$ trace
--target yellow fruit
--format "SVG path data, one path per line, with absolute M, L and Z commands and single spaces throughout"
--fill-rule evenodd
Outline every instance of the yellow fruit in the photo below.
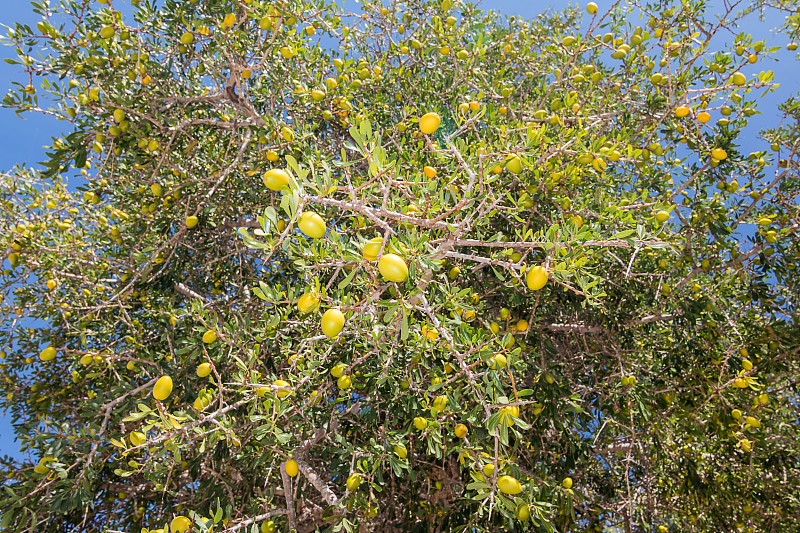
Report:
M 415 426 L 417 430 L 421 431 L 425 429 L 427 427 L 428 423 L 426 419 L 422 417 L 415 417 L 413 421 Z
M 199 221 L 199 220 L 197 216 L 190 216 L 186 218 L 185 222 L 185 226 L 190 229 L 196 227 Z
M 669 219 L 669 212 L 663 210 L 656 213 L 655 217 L 658 222 L 662 223 Z
M 745 84 L 746 82 L 746 77 L 743 73 L 739 72 L 735 72 L 732 77 L 732 81 L 734 85 L 741 86 Z
M 352 380 L 350 376 L 346 374 L 344 374 L 339 377 L 337 381 L 337 385 L 339 389 L 345 390 L 349 389 L 352 385 Z
M 518 419 L 519 415 L 519 406 L 506 405 L 503 409 L 502 414 L 500 418 L 500 423 L 508 427 L 513 426 L 515 422 L 513 421 L 512 416 Z
M 529 289 L 533 291 L 537 291 L 544 287 L 548 279 L 548 274 L 546 269 L 542 266 L 533 266 L 528 271 L 526 275 L 526 283 Z
M 277 380 L 273 382 L 274 386 L 282 388 L 275 391 L 275 394 L 280 398 L 284 398 L 288 396 L 291 392 L 290 390 L 284 390 L 283 388 L 287 388 L 290 386 L 289 383 L 283 380 Z
M 311 293 L 306 293 L 299 298 L 297 304 L 298 310 L 302 313 L 308 313 L 314 311 L 318 306 L 320 300 L 315 294 Z
M 496 322 L 491 322 L 490 325 L 490 330 L 495 334 L 499 333 L 500 329 L 500 327 L 498 323 Z
M 331 375 L 336 378 L 338 378 L 343 375 L 347 367 L 345 364 L 341 363 L 336 365 L 331 369 Z
M 288 186 L 290 179 L 289 175 L 284 169 L 274 168 L 265 173 L 262 178 L 263 182 L 268 189 L 275 191 L 279 191 L 284 187 Z
M 566 489 L 571 489 L 573 485 L 573 481 L 570 477 L 566 477 L 562 482 L 562 486 Z
M 499 369 L 504 368 L 507 364 L 507 360 L 505 356 L 501 354 L 497 354 L 497 355 L 491 358 L 487 362 L 491 369 Z
M 399 445 L 393 446 L 393 449 L 396 454 L 400 459 L 404 459 L 407 457 L 407 453 L 408 453 L 406 448 L 405 445 L 401 444 Z
M 162 401 L 166 400 L 170 395 L 173 389 L 173 382 L 170 376 L 164 375 L 158 379 L 154 386 L 152 394 L 156 400 Z
M 361 476 L 357 473 L 352 473 L 346 481 L 346 486 L 347 490 L 352 492 L 356 491 L 359 487 L 361 483 Z
M 407 265 L 398 255 L 390 253 L 382 256 L 378 262 L 378 268 L 383 277 L 390 281 L 401 283 L 407 279 L 409 272 Z
M 454 431 L 456 436 L 460 438 L 462 438 L 467 434 L 468 430 L 465 424 L 457 424 Z
M 208 376 L 211 374 L 212 368 L 210 364 L 206 362 L 201 364 L 197 366 L 196 372 L 197 376 L 203 378 Z
M 757 428 L 761 427 L 761 424 L 759 420 L 751 416 L 747 416 L 745 420 L 746 424 L 747 425 L 751 427 Z
M 287 474 L 291 477 L 295 477 L 298 475 L 299 469 L 298 463 L 295 460 L 291 459 L 285 463 L 285 470 Z
M 726 151 L 720 148 L 716 148 L 712 150 L 711 154 L 712 158 L 718 161 L 722 161 L 726 159 L 727 155 Z
M 430 112 L 421 117 L 419 121 L 419 127 L 421 132 L 425 134 L 429 135 L 435 132 L 438 128 L 441 122 L 440 116 L 436 113 Z
M 423 170 L 423 171 L 428 178 L 435 178 L 437 174 L 437 172 L 435 168 L 429 166 L 425 166 Z
M 518 331 L 522 332 L 527 330 L 528 328 L 528 323 L 526 320 L 522 319 L 517 322 L 516 327 L 517 331 Z
M 318 89 L 314 89 L 316 90 L 312 90 L 311 95 L 312 99 L 317 102 L 321 101 L 325 98 L 326 94 L 325 91 Z
M 192 524 L 189 518 L 185 516 L 179 515 L 172 520 L 170 524 L 170 533 L 183 533 L 190 530 Z
M 214 343 L 217 339 L 217 335 L 213 330 L 209 330 L 204 333 L 202 337 L 202 341 L 207 344 Z
M 446 406 L 448 401 L 447 396 L 443 395 L 439 395 L 434 401 L 433 404 L 433 408 L 434 408 L 439 411 L 442 411 Z
M 314 238 L 320 238 L 326 233 L 326 225 L 321 216 L 311 211 L 306 211 L 301 216 L 298 225 L 302 232 L 309 237 Z
M 498 479 L 497 484 L 498 488 L 503 492 L 510 495 L 514 495 L 519 494 L 522 490 L 521 484 L 514 477 L 508 476 L 503 476 Z
M 697 118 L 698 122 L 703 123 L 707 123 L 711 118 L 710 114 L 707 112 L 703 111 L 698 114 L 696 118 Z
M 684 106 L 680 106 L 676 108 L 674 112 L 676 117 L 681 118 L 685 117 L 690 114 L 690 110 L 688 107 Z
M 517 155 L 513 155 L 508 157 L 505 164 L 505 168 L 511 172 L 516 175 L 521 173 L 522 169 L 522 161 Z
M 375 237 L 368 241 L 363 245 L 362 252 L 362 256 L 365 260 L 370 261 L 375 261 L 381 245 L 383 241 L 383 237 Z
M 593 15 L 597 13 L 598 7 L 596 3 L 592 2 L 591 2 L 587 4 L 586 9 L 589 14 Z M 520 519 L 523 520 L 525 519 Z
M 276 527 L 274 521 L 269 520 L 271 521 L 263 522 L 260 528 L 261 533 L 273 533 L 276 531 Z
M 42 361 L 49 361 L 55 358 L 57 353 L 56 349 L 51 346 L 49 346 L 41 352 L 39 356 Z
M 130 440 L 133 446 L 140 446 L 146 442 L 146 436 L 144 433 L 137 431 L 133 431 L 130 435 Z
M 181 36 L 180 40 L 182 44 L 187 46 L 193 42 L 194 38 L 193 34 L 192 33 L 187 31 Z
M 524 522 L 528 520 L 530 516 L 530 508 L 528 504 L 521 504 L 517 506 L 515 511 L 515 515 L 517 519 Z
M 342 330 L 345 323 L 345 318 L 343 313 L 338 309 L 330 309 L 324 313 L 321 320 L 321 328 L 324 334 L 329 338 L 333 338 L 339 335 Z
M 743 416 L 741 411 L 738 409 L 733 409 L 731 413 L 732 417 L 737 420 L 741 420 L 742 416 Z
M 485 464 L 482 469 L 482 471 L 485 477 L 488 478 L 492 477 L 494 473 L 494 466 L 492 463 Z

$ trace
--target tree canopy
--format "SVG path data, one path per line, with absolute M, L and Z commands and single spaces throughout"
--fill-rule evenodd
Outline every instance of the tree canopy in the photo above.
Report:
M 484 11 L 463 0 L 400 0 L 341 6 L 327 0 L 131 0 L 31 2 L 41 22 L 10 27 L 5 43 L 21 74 L 2 104 L 20 114 L 45 113 L 65 124 L 36 166 L 19 166 L 0 178 L 0 226 L 6 249 L 0 334 L 0 405 L 11 414 L 27 460 L 1 459 L 0 529 L 11 532 L 499 531 L 790 532 L 800 530 L 800 449 L 798 287 L 799 100 L 793 97 L 777 108 L 757 104 L 782 81 L 770 60 L 778 51 L 736 26 L 749 9 L 779 10 L 788 15 L 781 44 L 794 52 L 800 18 L 791 1 L 764 6 L 735 4 L 713 13 L 703 1 L 594 3 L 525 20 Z M 760 133 L 747 123 L 759 112 L 782 118 Z

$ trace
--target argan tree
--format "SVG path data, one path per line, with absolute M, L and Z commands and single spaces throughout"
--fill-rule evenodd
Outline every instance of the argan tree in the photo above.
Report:
M 3 459 L 0 530 L 15 532 L 453 531 L 797 532 L 800 527 L 800 466 L 798 281 L 799 99 L 765 110 L 756 106 L 797 63 L 792 53 L 775 70 L 774 49 L 736 28 L 746 3 L 710 13 L 703 1 L 597 4 L 525 20 L 504 18 L 460 0 L 364 2 L 353 13 L 327 0 L 156 1 L 56 0 L 33 4 L 42 21 L 10 28 L 5 51 L 20 73 L 3 104 L 20 114 L 43 113 L 63 122 L 41 162 L 5 173 L 0 183 L 0 231 L 6 251 L 2 277 L 2 405 L 12 417 L 26 460 Z M 747 123 L 758 112 L 775 118 L 773 130 L 758 132 Z M 799 32 L 789 1 L 787 21 L 782 48 Z

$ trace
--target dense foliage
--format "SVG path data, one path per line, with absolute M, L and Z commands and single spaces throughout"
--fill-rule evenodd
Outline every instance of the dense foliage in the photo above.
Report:
M 11 413 L 28 461 L 1 460 L 0 529 L 8 531 L 461 531 L 797 531 L 800 527 L 800 466 L 798 282 L 799 100 L 761 111 L 756 102 L 782 80 L 765 66 L 776 50 L 736 28 L 737 12 L 707 13 L 704 2 L 623 3 L 543 15 L 536 20 L 505 19 L 460 0 L 365 2 L 355 14 L 326 0 L 173 1 L 61 0 L 33 5 L 43 20 L 33 28 L 16 24 L 5 39 L 23 75 L 3 104 L 21 113 L 44 112 L 68 125 L 36 166 L 5 173 L 0 182 L 0 226 L 7 257 L 2 274 L 2 406 Z M 759 111 L 785 117 L 760 137 L 746 124 Z M 787 11 L 788 46 L 800 16 Z

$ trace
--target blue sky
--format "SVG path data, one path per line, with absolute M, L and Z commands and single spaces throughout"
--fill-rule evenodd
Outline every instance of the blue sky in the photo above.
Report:
M 10 110 L 0 109 L 0 167 L 0 171 L 6 171 L 18 164 L 32 165 L 42 160 L 43 146 L 52 144 L 52 136 L 61 131 L 65 125 L 49 117 L 27 114 L 22 121 Z M 790 95 L 800 92 L 800 70 L 785 49 L 776 56 L 781 61 L 790 64 L 791 68 L 779 69 L 777 61 L 774 65 L 759 64 L 756 71 L 772 69 L 776 72 L 776 81 L 782 84 L 779 90 L 763 99 L 760 107 L 770 112 L 752 119 L 753 130 L 774 126 L 779 117 L 777 113 L 777 103 L 785 100 Z M 494 9 L 505 14 L 533 18 L 548 8 L 559 9 L 569 6 L 569 2 L 564 0 L 485 0 L 482 4 L 483 9 Z M 744 29 L 753 35 L 756 40 L 765 39 L 768 47 L 775 46 L 785 47 L 788 38 L 773 31 L 783 20 L 777 15 L 760 22 L 755 16 L 750 16 Z M 8 25 L 14 22 L 19 22 L 34 26 L 40 18 L 31 11 L 30 3 L 25 0 L 4 0 L 0 23 Z M 19 457 L 18 446 L 14 441 L 9 417 L 0 412 L 0 455 L 10 454 Z M 4 95 L 11 86 L 11 81 L 28 84 L 20 68 L 0 61 L 0 91 Z M 764 143 L 753 136 L 745 139 L 753 145 L 744 147 L 745 152 L 765 148 Z M 611 1 L 595 0 L 601 11 L 610 6 Z M 10 57 L 14 50 L 3 48 L 0 52 L 1 58 Z M 6 30 L 0 27 L 0 32 L 5 36 Z

